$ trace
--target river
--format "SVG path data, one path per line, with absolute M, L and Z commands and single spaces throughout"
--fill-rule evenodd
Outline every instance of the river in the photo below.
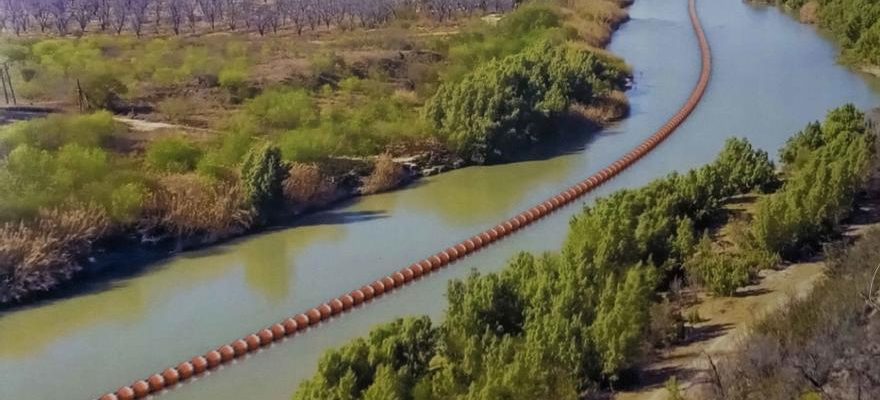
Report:
M 362 198 L 334 209 L 302 218 L 295 226 L 145 265 L 135 257 L 119 261 L 119 276 L 106 278 L 86 292 L 0 314 L 0 399 L 72 400 L 93 398 L 226 343 L 403 267 L 501 221 L 597 171 L 638 144 L 657 129 L 685 101 L 699 73 L 699 54 L 683 0 L 638 0 L 630 11 L 632 19 L 617 32 L 609 49 L 634 66 L 636 83 L 629 93 L 633 113 L 627 120 L 590 138 L 586 143 L 572 143 L 565 155 L 508 165 L 468 168 L 429 178 L 396 192 Z M 670 172 L 686 170 L 711 161 L 727 137 L 742 136 L 774 154 L 784 141 L 808 122 L 822 118 L 827 110 L 850 101 L 865 109 L 879 104 L 880 82 L 835 64 L 837 48 L 811 27 L 799 24 L 775 9 L 753 7 L 734 0 L 698 0 L 698 8 L 713 49 L 714 63 L 713 80 L 701 104 L 676 133 L 650 155 L 586 198 L 585 202 L 618 189 L 639 186 Z M 299 383 L 314 373 L 320 354 L 368 332 L 373 325 L 402 316 L 424 314 L 442 318 L 447 280 L 466 276 L 473 269 L 485 272 L 501 269 L 505 261 L 521 250 L 537 252 L 559 249 L 567 231 L 568 221 L 581 207 L 575 204 L 481 252 L 347 314 L 207 374 L 172 391 L 154 397 L 165 399 L 288 399 Z

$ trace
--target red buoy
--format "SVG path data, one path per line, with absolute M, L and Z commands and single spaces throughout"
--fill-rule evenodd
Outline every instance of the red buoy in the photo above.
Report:
M 131 385 L 134 392 L 135 398 L 141 398 L 146 397 L 149 393 L 149 384 L 143 380 L 139 380 Z
M 265 346 L 269 344 L 273 341 L 274 337 L 273 333 L 268 329 L 263 328 L 265 329 L 260 330 L 257 335 L 259 339 L 260 343 L 260 345 Z
M 191 360 L 194 370 L 195 374 L 200 374 L 206 371 L 208 364 L 207 360 L 202 356 L 196 356 Z
M 179 382 L 180 376 L 176 368 L 167 368 L 162 374 L 163 377 L 167 386 L 171 386 L 175 385 Z
M 282 324 L 284 328 L 285 334 L 286 335 L 291 335 L 295 333 L 298 329 L 298 324 L 295 319 L 291 318 L 287 318 Z
M 217 350 L 212 350 L 207 353 L 204 357 L 207 363 L 207 368 L 215 368 L 221 364 L 222 358 L 221 354 Z
M 151 392 L 155 392 L 160 391 L 165 387 L 165 380 L 163 376 L 158 374 L 153 374 L 155 375 L 150 376 L 148 380 L 149 388 Z
M 250 334 L 252 335 L 249 335 L 244 339 L 250 352 L 257 350 L 260 346 L 261 341 L 259 337 L 254 334 Z
M 192 377 L 194 373 L 194 367 L 191 362 L 187 362 L 180 363 L 177 367 L 177 371 L 179 372 L 179 376 L 180 380 L 186 380 Z
M 134 390 L 130 387 L 128 385 L 117 390 L 116 395 L 117 396 L 119 400 L 132 400 L 136 397 L 135 396 Z
M 235 351 L 232 346 L 228 345 L 222 345 L 218 350 L 219 355 L 220 354 L 221 358 L 221 362 L 228 362 L 232 360 L 235 356 Z

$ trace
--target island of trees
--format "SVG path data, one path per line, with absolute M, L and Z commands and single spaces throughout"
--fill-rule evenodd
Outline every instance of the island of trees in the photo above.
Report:
M 533 399 L 538 398 L 573 399 L 614 386 L 650 349 L 674 341 L 685 319 L 664 293 L 685 283 L 700 287 L 718 296 L 729 296 L 754 279 L 760 269 L 774 267 L 779 261 L 798 259 L 819 250 L 822 243 L 840 233 L 841 221 L 851 212 L 855 196 L 865 184 L 874 159 L 875 137 L 861 112 L 849 105 L 831 111 L 824 122 L 811 124 L 791 138 L 780 152 L 781 175 L 766 153 L 739 139 L 731 139 L 713 163 L 698 169 L 660 179 L 641 189 L 619 191 L 589 206 L 572 220 L 568 237 L 560 251 L 544 254 L 519 254 L 500 273 L 474 274 L 464 280 L 450 282 L 447 292 L 448 304 L 443 322 L 435 323 L 426 317 L 406 318 L 375 328 L 369 336 L 324 354 L 316 375 L 302 384 L 293 399 Z M 749 213 L 733 215 L 725 204 L 748 195 L 758 197 Z

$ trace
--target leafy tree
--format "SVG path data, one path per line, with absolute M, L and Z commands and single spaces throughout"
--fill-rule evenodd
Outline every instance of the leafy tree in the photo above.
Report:
M 182 137 L 177 136 L 173 136 L 154 141 L 147 149 L 145 156 L 145 161 L 148 166 L 158 171 L 178 173 L 192 171 L 196 166 L 202 155 L 202 150 L 189 141 Z
M 241 175 L 246 197 L 249 204 L 255 208 L 260 215 L 266 216 L 283 199 L 282 184 L 287 174 L 287 169 L 281 159 L 281 153 L 279 149 L 267 143 L 253 146 L 245 156 L 241 166 Z

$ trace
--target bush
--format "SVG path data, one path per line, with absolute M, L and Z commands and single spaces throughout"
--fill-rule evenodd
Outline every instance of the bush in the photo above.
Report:
M 745 286 L 750 282 L 752 273 L 750 265 L 737 255 L 723 252 L 718 249 L 714 249 L 711 240 L 705 234 L 697 247 L 695 254 L 685 262 L 684 266 L 692 282 L 705 288 L 714 295 L 721 296 L 731 296 L 740 288 Z
M 290 130 L 309 126 L 318 121 L 319 113 L 315 103 L 310 94 L 303 90 L 283 89 L 276 89 L 267 91 L 247 102 L 244 109 L 245 117 L 255 123 L 257 129 L 269 131 L 276 130 Z M 268 133 L 266 132 L 253 132 L 257 133 Z
M 375 162 L 373 171 L 368 177 L 364 178 L 361 190 L 363 194 L 373 194 L 396 188 L 403 180 L 405 176 L 405 171 L 401 166 L 394 162 L 391 156 L 387 154 L 382 154 Z
M 68 144 L 74 144 L 85 147 L 100 147 L 104 145 L 118 132 L 119 128 L 113 119 L 112 114 L 104 111 L 83 115 L 74 115 L 56 114 L 34 120 L 18 122 L 5 127 L 0 128 L 0 144 L 10 150 L 24 144 L 37 148 L 47 150 L 56 150 Z
M 145 161 L 148 167 L 161 172 L 180 173 L 194 170 L 202 155 L 202 150 L 189 141 L 180 136 L 173 136 L 156 140 L 150 144 L 146 151 L 145 157 Z
M 325 176 L 317 165 L 310 164 L 294 163 L 290 168 L 288 176 L 284 181 L 283 186 L 284 198 L 291 203 L 303 206 L 320 205 L 334 199 L 337 187 L 336 183 L 332 181 L 331 177 Z
M 286 178 L 287 170 L 281 159 L 281 153 L 279 149 L 268 144 L 262 144 L 253 147 L 246 155 L 241 167 L 241 176 L 246 202 L 254 208 L 259 216 L 263 217 L 273 210 L 283 198 L 282 184 Z
M 550 133 L 549 124 L 574 103 L 589 103 L 596 94 L 604 93 L 619 84 L 624 73 L 588 52 L 543 41 L 525 52 L 479 66 L 460 81 L 449 82 L 441 86 L 436 95 L 426 104 L 424 115 L 430 125 L 463 157 L 478 163 L 509 159 L 516 150 L 541 140 Z
M 172 97 L 161 101 L 158 105 L 158 109 L 161 114 L 170 120 L 177 123 L 184 123 L 197 110 L 198 106 L 194 101 L 186 97 Z

